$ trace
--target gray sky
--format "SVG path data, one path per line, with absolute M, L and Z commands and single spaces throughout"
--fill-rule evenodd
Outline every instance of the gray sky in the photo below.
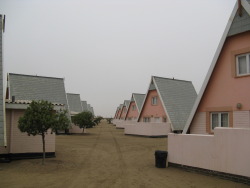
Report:
M 6 72 L 65 78 L 66 93 L 79 93 L 82 100 L 87 100 L 94 108 L 95 114 L 107 117 L 113 116 L 118 105 L 126 99 L 130 99 L 133 93 L 146 93 L 152 75 L 192 81 L 197 92 L 199 92 L 219 42 L 236 0 L 180 0 L 176 1 L 170 0 L 0 0 L 0 14 L 6 14 L 6 29 L 4 35 L 4 68 Z

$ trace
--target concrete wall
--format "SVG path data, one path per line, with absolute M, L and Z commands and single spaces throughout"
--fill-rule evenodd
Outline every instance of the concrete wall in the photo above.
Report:
M 168 161 L 172 163 L 180 164 L 195 167 L 222 172 L 249 177 L 250 177 L 250 149 L 249 145 L 250 141 L 250 129 L 236 128 L 215 128 L 214 135 L 201 135 L 176 134 L 170 133 L 168 136 Z
M 0 147 L 0 154 L 11 153 L 13 154 L 18 153 L 38 153 L 42 152 L 42 138 L 40 135 L 34 136 L 28 136 L 27 133 L 22 133 L 18 128 L 18 121 L 20 117 L 24 115 L 24 110 L 6 110 L 6 116 L 7 136 L 8 144 L 6 148 Z M 50 134 L 50 131 L 48 131 L 48 135 L 47 133 L 45 137 L 46 147 L 45 145 L 46 152 L 55 152 L 55 134 Z
M 117 120 L 115 126 L 116 124 L 116 128 L 124 128 L 124 126 L 125 124 L 131 122 L 129 121 L 121 120 L 121 118 L 118 122 Z
M 171 128 L 169 123 L 150 123 L 136 122 L 132 123 L 132 122 L 129 124 L 124 124 L 125 132 L 125 134 L 133 135 L 150 136 L 166 136 L 171 132 Z
M 139 119 L 139 122 L 143 122 L 143 118 L 145 117 L 149 117 L 152 118 L 157 117 L 162 118 L 162 117 L 166 118 L 166 114 L 165 112 L 162 104 L 158 94 L 157 91 L 158 90 L 151 90 L 150 92 L 149 90 L 147 97 L 143 106 L 142 109 Z M 157 97 L 157 105 L 152 105 L 151 103 L 152 97 Z

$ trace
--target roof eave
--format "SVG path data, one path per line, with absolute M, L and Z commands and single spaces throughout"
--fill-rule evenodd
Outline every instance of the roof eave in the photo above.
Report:
M 200 102 L 205 90 L 207 85 L 209 81 L 215 66 L 221 51 L 223 47 L 225 41 L 227 37 L 228 32 L 230 28 L 234 18 L 237 12 L 238 7 L 238 3 L 236 2 L 233 10 L 227 24 L 221 39 L 217 48 L 216 52 L 214 56 L 211 64 L 202 86 L 193 107 L 188 119 L 183 130 L 182 134 L 186 134 L 188 131 L 191 123 L 193 119 Z M 242 0 L 242 2 L 246 3 L 249 5 L 246 1 L 247 0 Z M 244 7 L 245 9 L 245 4 Z M 250 11 L 250 8 L 249 9 Z

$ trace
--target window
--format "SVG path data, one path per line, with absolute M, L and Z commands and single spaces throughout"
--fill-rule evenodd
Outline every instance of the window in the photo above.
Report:
M 167 122 L 167 118 L 165 117 L 163 117 L 163 122 Z
M 229 127 L 229 113 L 227 112 L 218 112 L 214 113 L 215 112 L 211 113 L 211 126 L 212 130 L 216 127 Z
M 157 105 L 157 96 L 153 97 L 152 98 L 152 102 L 151 100 L 152 105 Z
M 150 122 L 150 117 L 144 117 L 143 120 L 143 122 Z
M 136 107 L 135 105 L 132 105 L 132 111 L 135 111 Z
M 236 62 L 237 72 L 237 76 L 250 75 L 250 53 L 246 53 L 248 54 L 244 54 L 236 56 Z

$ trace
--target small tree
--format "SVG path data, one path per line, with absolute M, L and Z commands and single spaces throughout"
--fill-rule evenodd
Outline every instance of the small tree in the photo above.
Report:
M 90 128 L 94 126 L 96 124 L 93 122 L 94 118 L 92 113 L 88 111 L 83 111 L 85 112 L 82 112 L 72 117 L 72 122 L 76 125 L 80 127 L 78 128 L 83 128 L 83 133 L 85 128 Z
M 29 136 L 31 135 L 35 136 L 36 135 L 41 135 L 42 137 L 43 151 L 43 158 L 42 163 L 44 166 L 45 156 L 45 134 L 47 134 L 48 130 L 51 129 L 52 134 L 55 130 L 68 127 L 69 123 L 69 121 L 66 115 L 66 111 L 59 111 L 61 112 L 57 113 L 54 111 L 52 103 L 45 101 L 41 100 L 43 101 L 32 101 L 28 108 L 24 111 L 24 116 L 19 118 L 18 124 L 18 128 L 19 128 L 21 132 L 27 132 Z
M 61 130 L 68 129 L 70 124 L 70 121 L 67 114 L 68 114 L 68 111 L 67 110 L 63 110 L 59 109 L 61 110 L 57 111 L 56 116 L 56 121 L 53 126 L 52 129 L 53 132 L 57 133 L 58 130 Z
M 113 118 L 106 118 L 106 119 L 109 125 L 110 123 L 111 125 L 111 120 L 112 122 Z
M 104 117 L 98 116 L 95 118 L 94 119 L 94 123 L 97 125 L 100 123 L 103 118 Z

